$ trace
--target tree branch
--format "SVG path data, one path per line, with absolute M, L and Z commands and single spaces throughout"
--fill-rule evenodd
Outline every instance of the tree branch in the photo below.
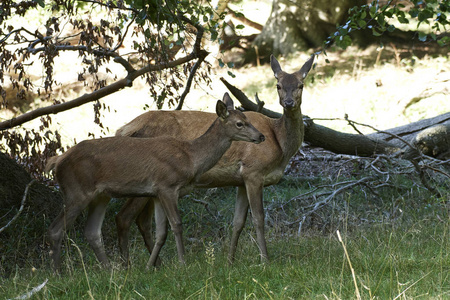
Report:
M 116 53 L 112 51 L 107 51 L 93 50 L 94 54 L 102 56 L 106 55 L 114 57 L 114 61 L 123 65 L 128 72 L 126 77 L 91 93 L 83 95 L 73 100 L 59 104 L 40 108 L 26 113 L 6 121 L 0 122 L 0 130 L 9 129 L 47 114 L 54 114 L 74 108 L 90 102 L 98 100 L 106 96 L 114 93 L 126 87 L 131 87 L 134 80 L 138 77 L 153 71 L 159 71 L 177 66 L 188 62 L 197 58 L 203 61 L 209 53 L 205 50 L 201 50 L 201 41 L 204 31 L 200 24 L 193 24 L 197 29 L 197 34 L 195 43 L 192 52 L 186 56 L 176 60 L 155 65 L 148 65 L 140 69 L 136 70 L 124 59 Z M 83 46 L 55 46 L 60 50 L 82 50 L 87 51 L 87 47 Z M 30 46 L 29 52 L 36 53 L 42 49 Z M 181 16 L 182 20 L 189 23 L 193 23 L 188 18 Z M 40 41 L 37 39 L 36 43 Z
M 180 98 L 178 105 L 175 110 L 181 110 L 185 99 L 190 90 L 191 85 L 196 72 L 206 57 L 203 57 L 203 56 L 199 58 L 192 68 L 190 72 L 190 74 L 187 81 L 185 89 L 183 93 Z

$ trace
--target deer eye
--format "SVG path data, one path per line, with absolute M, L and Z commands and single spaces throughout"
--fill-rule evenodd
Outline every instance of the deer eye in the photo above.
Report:
M 299 89 L 303 89 L 304 85 L 303 83 L 299 83 L 298 88 Z
M 281 88 L 281 87 L 278 83 L 276 86 L 277 90 L 280 90 Z
M 237 128 L 243 128 L 244 126 L 245 125 L 241 122 L 237 122 L 236 125 Z

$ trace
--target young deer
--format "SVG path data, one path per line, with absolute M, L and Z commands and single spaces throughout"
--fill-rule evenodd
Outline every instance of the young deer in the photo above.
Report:
M 267 260 L 268 256 L 264 232 L 263 187 L 277 183 L 283 176 L 284 170 L 290 159 L 298 150 L 303 141 L 304 131 L 301 109 L 303 82 L 313 64 L 314 56 L 312 55 L 299 71 L 290 74 L 283 71 L 275 58 L 271 55 L 271 67 L 277 80 L 277 87 L 280 104 L 285 112 L 280 119 L 272 119 L 255 112 L 245 112 L 248 118 L 265 136 L 267 141 L 262 145 L 258 145 L 246 143 L 234 143 L 217 164 L 196 181 L 195 186 L 203 188 L 231 186 L 237 186 L 237 195 L 233 225 L 233 230 L 228 258 L 230 263 L 234 261 L 238 240 L 246 221 L 249 205 L 252 212 L 253 223 L 256 229 L 257 242 L 262 260 Z M 136 137 L 145 137 L 167 135 L 175 137 L 196 138 L 205 128 L 205 123 L 211 122 L 214 117 L 211 113 L 193 111 L 151 111 L 141 115 L 118 130 L 116 135 Z M 116 217 L 116 223 L 118 231 L 119 245 L 124 262 L 128 262 L 128 238 L 130 225 L 135 219 L 149 252 L 153 247 L 151 226 L 154 203 L 145 198 L 133 198 L 128 200 Z
M 177 204 L 179 196 L 187 192 L 191 184 L 214 165 L 231 145 L 233 140 L 260 143 L 266 138 L 254 127 L 249 123 L 247 117 L 241 112 L 233 109 L 233 101 L 226 94 L 223 102 L 218 100 L 216 108 L 217 118 L 203 135 L 191 141 L 187 141 L 170 137 L 143 138 L 115 137 L 82 141 L 60 156 L 50 158 L 46 170 L 55 169 L 55 177 L 59 184 L 65 200 L 65 207 L 49 227 L 49 236 L 51 244 L 51 256 L 55 269 L 59 269 L 60 263 L 61 242 L 65 229 L 73 224 L 78 215 L 89 205 L 89 212 L 84 234 L 100 262 L 108 266 L 108 259 L 105 252 L 101 236 L 101 226 L 104 218 L 106 207 L 111 197 L 157 197 L 163 213 L 167 217 L 175 236 L 179 260 L 184 263 L 184 248 L 182 240 L 182 226 Z

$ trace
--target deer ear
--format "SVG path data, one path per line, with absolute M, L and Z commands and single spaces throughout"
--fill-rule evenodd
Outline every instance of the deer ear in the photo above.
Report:
M 227 109 L 227 105 L 223 102 L 220 100 L 218 100 L 216 106 L 216 113 L 218 116 L 219 117 L 224 120 L 225 119 L 228 117 L 229 113 Z
M 270 57 L 271 67 L 274 73 L 275 78 L 278 79 L 279 73 L 283 71 L 282 70 L 281 67 L 279 63 L 273 55 L 273 53 Z
M 226 92 L 223 97 L 223 100 L 222 100 L 226 105 L 228 110 L 233 110 L 234 108 L 234 103 L 233 101 L 227 92 Z
M 313 53 L 310 58 L 306 61 L 300 70 L 296 72 L 297 74 L 301 76 L 302 80 L 305 79 L 311 68 L 313 64 L 315 55 Z

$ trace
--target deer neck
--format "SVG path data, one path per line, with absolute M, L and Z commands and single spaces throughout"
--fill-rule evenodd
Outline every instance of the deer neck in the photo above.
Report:
M 278 121 L 278 140 L 280 141 L 280 145 L 283 151 L 284 157 L 287 157 L 289 159 L 297 152 L 301 145 L 303 141 L 304 135 L 304 126 L 303 119 L 300 107 L 293 110 L 289 110 L 285 109 L 282 117 Z
M 213 167 L 230 147 L 232 143 L 232 139 L 227 136 L 219 118 L 218 117 L 215 121 L 204 134 L 191 142 L 191 147 L 192 159 L 194 167 L 194 174 L 196 178 L 201 175 Z

